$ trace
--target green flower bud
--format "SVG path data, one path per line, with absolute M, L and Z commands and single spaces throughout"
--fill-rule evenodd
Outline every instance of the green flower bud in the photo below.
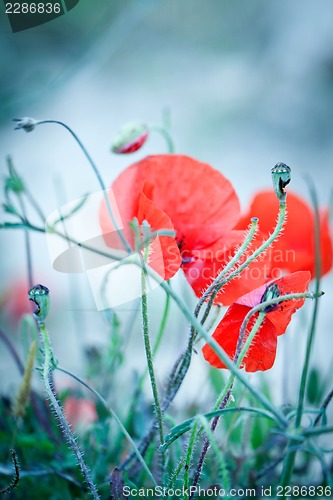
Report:
M 280 202 L 284 202 L 286 197 L 286 192 L 285 194 L 284 188 L 288 185 L 291 180 L 291 168 L 283 163 L 277 163 L 271 170 L 273 185 L 276 195 Z
M 19 176 L 15 169 L 13 164 L 12 159 L 9 155 L 7 158 L 7 163 L 9 172 L 9 176 L 5 180 L 5 190 L 8 191 L 12 191 L 18 194 L 19 194 L 25 191 L 25 187 L 23 179 Z
M 31 288 L 28 293 L 29 299 L 36 304 L 37 308 L 34 312 L 35 319 L 39 322 L 44 322 L 49 312 L 50 304 L 49 289 L 41 284 L 38 284 Z

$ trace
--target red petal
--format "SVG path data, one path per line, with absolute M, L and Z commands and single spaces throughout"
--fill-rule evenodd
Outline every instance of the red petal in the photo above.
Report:
M 233 245 L 231 249 L 227 250 L 223 249 L 223 243 L 219 240 L 209 247 L 204 250 L 192 253 L 194 260 L 182 266 L 188 280 L 198 297 L 200 297 L 220 272 L 228 263 L 232 257 L 236 252 L 238 246 L 243 242 L 245 233 L 244 231 L 231 231 L 228 243 Z M 225 305 L 229 305 L 239 297 L 254 289 L 267 281 L 270 271 L 270 254 L 265 254 L 254 262 L 237 277 L 225 285 L 221 291 L 216 296 L 215 303 L 219 303 Z M 251 252 L 261 244 L 262 239 L 260 238 L 253 242 L 250 250 Z M 248 255 L 246 255 L 238 261 L 238 266 L 245 260 Z M 234 245 L 237 241 L 237 247 Z
M 263 295 L 268 285 L 272 283 L 277 284 L 281 295 L 293 293 L 301 293 L 305 292 L 311 279 L 311 275 L 309 271 L 299 271 L 285 276 L 277 280 L 273 280 L 268 283 L 237 299 L 236 303 L 240 305 L 246 306 L 250 309 L 260 304 Z M 293 313 L 304 304 L 304 299 L 297 299 L 282 302 L 272 311 L 266 314 L 267 316 L 276 329 L 277 335 L 284 334 L 291 319 Z
M 247 372 L 264 371 L 270 369 L 274 363 L 276 352 L 277 337 L 275 329 L 271 322 L 265 319 L 261 327 L 257 333 L 243 361 L 242 365 Z M 214 332 L 213 337 L 229 356 L 231 360 L 233 360 L 241 326 L 244 319 L 250 308 L 243 305 L 233 304 L 229 308 L 224 317 Z M 226 368 L 212 348 L 207 343 L 203 348 L 203 354 L 205 359 L 213 366 L 217 368 Z M 253 317 L 246 332 L 249 333 L 257 317 Z
M 281 273 L 281 270 L 292 272 L 300 270 L 309 270 L 314 277 L 315 271 L 314 216 L 310 207 L 306 202 L 296 195 L 288 191 L 287 200 L 288 213 L 287 220 L 282 233 L 269 250 L 271 254 L 272 266 L 271 276 L 275 277 Z M 243 216 L 237 225 L 238 229 L 245 228 L 248 223 L 250 218 L 254 216 L 259 218 L 259 226 L 261 231 L 267 235 L 271 234 L 274 228 L 279 208 L 279 203 L 273 191 L 262 191 L 257 194 L 251 203 L 250 208 L 247 214 Z M 328 216 L 327 210 L 321 214 L 320 232 L 321 248 L 322 274 L 328 273 L 332 266 L 332 243 L 329 231 Z
M 331 270 L 333 263 L 333 248 L 332 241 L 330 233 L 329 214 L 329 210 L 327 209 L 320 212 L 320 236 L 321 258 L 321 276 L 327 273 Z M 313 276 L 315 275 L 315 262 L 311 271 Z M 315 244 L 313 240 L 313 245 L 315 248 Z
M 148 263 L 163 279 L 167 280 L 174 276 L 180 267 L 181 263 L 181 259 L 180 252 L 174 237 L 164 236 L 158 236 L 151 242 L 149 252 L 149 259 Z M 143 187 L 140 197 L 137 217 L 140 226 L 144 220 L 148 221 L 152 231 L 156 231 L 160 229 L 166 229 L 175 230 L 169 217 L 152 202 L 148 197 L 152 195 L 153 190 L 153 186 L 146 182 Z
M 138 199 L 145 179 L 154 186 L 152 201 L 169 216 L 177 232 L 178 239 L 186 238 L 189 226 L 196 229 L 191 236 L 191 246 L 198 245 L 202 248 L 223 236 L 224 232 L 232 229 L 239 217 L 240 211 L 239 200 L 230 182 L 219 172 L 208 165 L 183 155 L 159 155 L 146 158 L 123 171 L 113 184 L 112 187 L 123 222 L 130 221 L 136 214 Z M 107 232 L 104 227 L 103 214 L 106 209 L 104 202 L 101 211 L 101 222 L 103 233 Z
M 305 299 L 298 299 L 292 300 L 281 302 L 276 309 L 268 313 L 267 316 L 276 329 L 277 335 L 284 334 L 290 321 L 292 316 L 296 310 L 303 306 Z M 308 289 L 308 285 L 311 279 L 311 275 L 309 271 L 298 271 L 273 281 L 278 285 L 281 295 L 292 293 L 303 293 Z

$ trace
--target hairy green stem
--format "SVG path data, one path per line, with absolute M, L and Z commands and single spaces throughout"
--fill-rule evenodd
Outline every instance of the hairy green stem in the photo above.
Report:
M 211 443 L 211 438 L 218 424 L 220 416 L 216 416 L 213 420 L 210 429 L 210 435 L 206 431 L 206 436 L 193 480 L 192 487 L 195 488 L 199 482 L 206 455 Z M 267 313 L 261 312 L 258 317 L 247 338 L 238 356 L 235 355 L 234 363 L 236 368 L 239 369 L 246 354 Z M 232 373 L 223 391 L 214 408 L 214 409 L 223 409 L 226 405 L 230 397 L 235 378 L 235 373 Z
M 144 343 L 147 363 L 148 371 L 150 379 L 154 402 L 154 407 L 157 419 L 160 439 L 160 444 L 163 445 L 164 443 L 164 438 L 163 417 L 158 393 L 155 374 L 153 362 L 152 350 L 151 349 L 149 332 L 148 309 L 147 298 L 147 294 L 146 277 L 144 272 L 142 272 L 141 277 L 141 297 L 142 309 L 143 331 Z M 162 465 L 164 465 L 164 451 L 161 455 L 162 459 Z
M 319 303 L 318 299 L 320 295 L 321 260 L 320 245 L 320 220 L 317 195 L 312 184 L 309 179 L 310 194 L 312 199 L 314 211 L 314 228 L 315 250 L 315 300 L 311 323 L 307 341 L 306 351 L 301 378 L 295 422 L 295 430 L 299 429 L 301 425 L 306 387 L 307 383 L 310 359 L 315 336 L 316 327 Z M 281 486 L 289 486 L 292 475 L 297 451 L 292 452 L 287 454 L 284 464 L 281 477 Z M 292 439 L 289 441 L 288 448 L 294 447 L 295 443 Z
M 199 300 L 196 306 L 194 313 L 197 317 L 204 303 L 209 299 L 209 302 L 202 319 L 202 324 L 204 324 L 208 316 L 214 300 L 217 294 L 221 288 L 219 285 L 220 282 L 237 263 L 244 253 L 248 248 L 252 241 L 256 233 L 258 225 L 258 218 L 252 218 L 250 227 L 244 241 L 236 253 L 226 266 L 225 266 L 211 284 Z
M 79 466 L 88 485 L 90 491 L 95 500 L 98 500 L 100 497 L 94 484 L 91 478 L 90 473 L 84 461 L 82 453 L 71 430 L 66 418 L 63 410 L 58 400 L 51 384 L 50 375 L 52 371 L 53 355 L 50 340 L 44 321 L 37 321 L 38 323 L 39 329 L 44 350 L 43 368 L 42 375 L 43 380 L 47 397 L 60 423 L 62 431 L 69 445 L 73 451 L 77 459 Z
M 253 262 L 263 253 L 267 250 L 267 249 L 274 241 L 279 235 L 284 225 L 286 218 L 286 213 L 287 209 L 286 204 L 286 195 L 281 202 L 280 200 L 278 218 L 276 226 L 273 232 L 266 241 L 249 256 L 244 263 L 239 266 L 239 267 L 223 278 L 216 280 L 215 289 L 212 293 L 207 307 L 208 313 L 213 303 L 213 301 L 216 295 L 225 285 L 238 276 Z M 207 313 L 206 309 L 205 316 Z
M 106 410 L 111 417 L 115 419 L 121 430 L 123 434 L 133 448 L 134 452 L 154 485 L 157 486 L 157 484 L 152 474 L 140 452 L 134 442 L 132 438 L 126 429 L 123 425 L 120 419 L 113 409 L 109 406 L 107 402 L 100 393 L 79 377 L 65 369 L 61 368 L 57 365 L 56 369 L 68 375 L 77 381 L 85 387 L 95 395 L 103 405 Z

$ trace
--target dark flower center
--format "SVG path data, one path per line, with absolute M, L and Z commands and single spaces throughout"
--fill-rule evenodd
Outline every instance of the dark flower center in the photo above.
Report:
M 177 245 L 179 249 L 182 261 L 182 265 L 185 265 L 190 263 L 194 261 L 195 260 L 190 250 L 186 249 L 185 236 L 183 235 L 178 239 L 176 241 Z
M 271 300 L 280 296 L 280 291 L 277 284 L 273 283 L 269 285 L 268 286 L 265 291 L 261 298 L 260 303 L 262 303 Z M 279 304 L 271 304 L 273 305 L 268 305 L 264 310 L 265 313 L 272 312 L 270 311 L 276 310 Z

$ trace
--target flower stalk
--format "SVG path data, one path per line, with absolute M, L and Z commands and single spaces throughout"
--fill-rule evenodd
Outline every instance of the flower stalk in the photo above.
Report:
M 148 310 L 147 296 L 146 275 L 143 269 L 142 271 L 141 276 L 141 283 L 142 289 L 141 298 L 142 310 L 143 332 L 144 343 L 147 363 L 147 366 L 150 379 L 154 402 L 154 408 L 157 419 L 160 443 L 161 447 L 164 443 L 164 435 L 163 416 L 158 393 L 153 360 L 153 356 L 150 341 L 149 331 Z M 164 469 L 164 451 L 161 452 L 162 466 L 162 473 Z
M 84 461 L 82 453 L 68 423 L 62 407 L 56 396 L 55 392 L 52 386 L 51 378 L 51 374 L 55 366 L 50 338 L 46 326 L 45 321 L 49 311 L 50 305 L 49 290 L 44 286 L 39 284 L 29 290 L 29 299 L 36 304 L 37 308 L 34 314 L 39 330 L 41 342 L 43 349 L 43 357 L 42 376 L 47 398 L 59 421 L 64 436 L 68 444 L 71 448 L 75 455 L 80 468 L 89 488 L 90 492 L 95 500 L 98 500 L 100 497 L 92 480 L 87 466 Z
M 315 300 L 311 323 L 307 342 L 305 358 L 301 378 L 295 421 L 294 426 L 296 431 L 300 428 L 303 412 L 304 401 L 311 353 L 315 335 L 318 312 L 320 292 L 321 264 L 320 231 L 320 220 L 317 196 L 312 184 L 311 182 L 310 187 L 310 193 L 312 198 L 314 209 L 314 226 L 315 248 Z M 281 477 L 281 485 L 286 487 L 289 483 L 293 472 L 297 450 L 294 450 L 295 444 L 294 440 L 291 439 L 288 444 L 289 453 L 287 454 L 285 459 Z
M 128 242 L 123 233 L 120 229 L 117 221 L 112 209 L 107 193 L 106 187 L 98 168 L 85 146 L 71 127 L 59 120 L 54 120 L 50 119 L 44 120 L 36 120 L 32 118 L 26 117 L 21 119 L 14 119 L 14 121 L 19 122 L 15 129 L 23 129 L 29 132 L 33 130 L 37 125 L 52 124 L 60 125 L 67 130 L 78 144 L 93 170 L 103 193 L 104 200 L 112 223 L 120 238 L 125 250 L 130 253 L 132 250 Z

